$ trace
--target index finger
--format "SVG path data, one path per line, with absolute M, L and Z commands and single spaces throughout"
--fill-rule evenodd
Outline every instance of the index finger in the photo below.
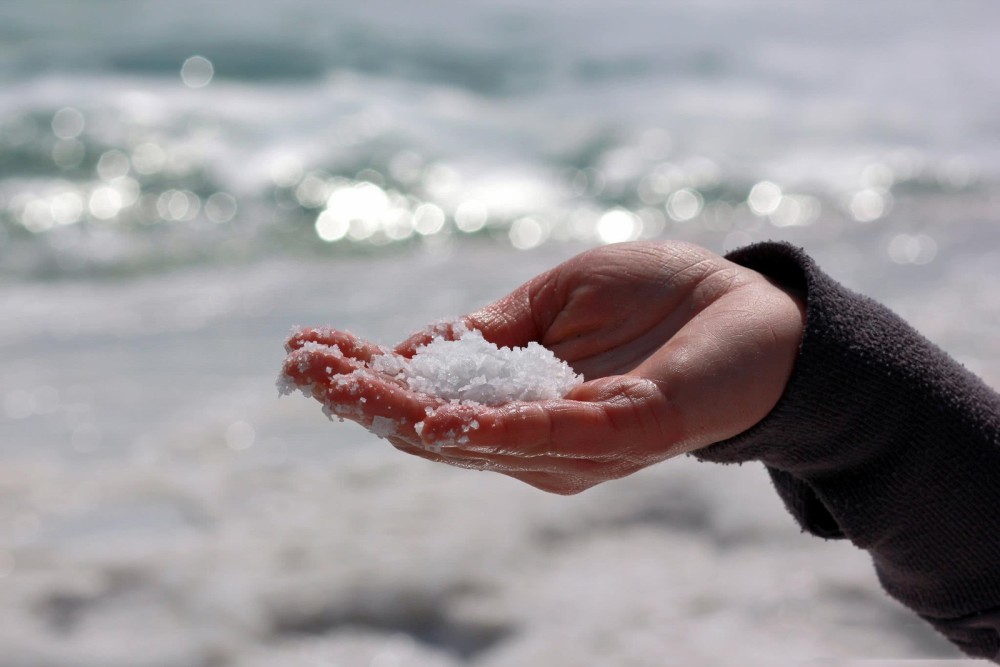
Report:
M 335 347 L 341 351 L 345 356 L 367 364 L 371 361 L 373 357 L 385 354 L 388 350 L 378 345 L 363 339 L 349 332 L 334 329 L 330 327 L 307 327 L 294 332 L 288 339 L 285 344 L 287 352 L 293 352 L 312 343 L 331 348 Z

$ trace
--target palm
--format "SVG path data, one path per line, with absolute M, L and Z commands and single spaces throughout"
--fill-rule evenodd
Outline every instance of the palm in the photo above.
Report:
M 539 341 L 590 379 L 624 374 L 633 370 L 657 351 L 705 304 L 700 303 L 711 296 L 704 291 L 696 292 L 695 288 L 725 270 L 709 261 L 710 255 L 688 246 L 675 247 L 667 262 L 660 247 L 632 244 L 601 248 L 571 260 L 532 286 L 544 326 Z
M 663 459 L 732 436 L 755 424 L 774 406 L 788 378 L 801 334 L 802 305 L 755 273 L 692 245 L 639 243 L 603 247 L 578 256 L 526 283 L 504 298 L 464 319 L 497 345 L 520 346 L 537 340 L 584 375 L 587 381 L 562 400 L 489 407 L 454 406 L 411 392 L 391 379 L 367 371 L 367 358 L 380 351 L 342 332 L 310 333 L 293 342 L 286 373 L 331 408 L 371 428 L 376 416 L 393 418 L 398 427 L 389 440 L 408 452 L 458 465 L 498 470 L 549 491 L 575 492 L 604 480 L 619 477 Z M 393 351 L 407 357 L 441 329 L 416 333 Z M 337 342 L 347 357 L 301 347 L 306 338 L 327 345 Z M 473 421 L 479 425 L 460 446 L 454 435 Z M 364 375 L 361 390 L 337 377 Z

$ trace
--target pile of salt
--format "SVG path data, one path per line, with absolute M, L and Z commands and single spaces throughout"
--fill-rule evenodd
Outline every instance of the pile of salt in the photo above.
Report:
M 372 359 L 373 368 L 403 381 L 412 390 L 452 401 L 473 402 L 488 405 L 497 405 L 513 401 L 531 401 L 561 398 L 584 379 L 539 343 L 532 342 L 523 348 L 501 348 L 485 340 L 481 332 L 460 326 L 454 329 L 458 336 L 455 340 L 436 338 L 416 351 L 413 357 L 408 359 L 388 354 Z

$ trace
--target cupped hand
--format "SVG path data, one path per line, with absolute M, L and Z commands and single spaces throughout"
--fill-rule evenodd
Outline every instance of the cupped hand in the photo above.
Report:
M 804 306 L 801 299 L 758 274 L 699 247 L 679 242 L 642 242 L 606 246 L 588 251 L 538 276 L 496 302 L 462 319 L 499 346 L 523 346 L 532 341 L 540 342 L 584 376 L 586 381 L 560 400 L 509 403 L 497 407 L 457 405 L 410 391 L 399 381 L 370 367 L 373 356 L 387 353 L 409 356 L 435 335 L 448 335 L 451 329 L 439 326 L 418 332 L 389 352 L 339 331 L 316 329 L 304 331 L 290 339 L 284 374 L 319 399 L 331 413 L 358 421 L 409 453 L 463 467 L 496 470 L 553 493 L 575 493 L 606 480 L 622 477 L 659 461 L 735 436 L 762 420 L 779 400 L 793 368 L 803 330 Z

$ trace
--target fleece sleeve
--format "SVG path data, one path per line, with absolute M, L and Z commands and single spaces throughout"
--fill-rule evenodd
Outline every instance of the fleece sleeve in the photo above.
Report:
M 785 244 L 763 243 L 732 253 L 729 258 L 805 295 L 808 313 L 799 358 L 784 394 L 770 415 L 745 433 L 697 452 L 700 459 L 728 463 L 760 460 L 768 467 L 777 492 L 803 529 L 825 538 L 846 538 L 871 554 L 881 585 L 891 595 L 926 619 L 968 654 L 1000 662 L 1000 396 L 880 304 L 851 292 L 821 272 L 803 252 Z

